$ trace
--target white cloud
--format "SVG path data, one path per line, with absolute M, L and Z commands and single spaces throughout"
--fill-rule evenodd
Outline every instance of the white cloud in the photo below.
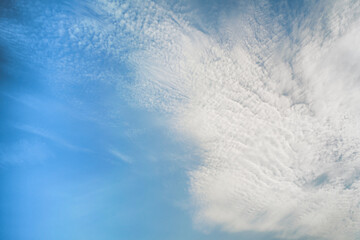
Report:
M 191 172 L 191 192 L 196 204 L 195 218 L 198 224 L 205 226 L 221 226 L 223 230 L 232 232 L 249 230 L 260 231 L 277 231 L 284 237 L 298 237 L 306 235 L 336 239 L 352 239 L 360 231 L 359 159 L 357 151 L 359 144 L 359 108 L 359 54 L 357 47 L 360 30 L 355 18 L 343 19 L 351 12 L 359 10 L 348 3 L 315 8 L 301 21 L 293 22 L 300 27 L 289 36 L 281 24 L 282 18 L 270 17 L 271 9 L 264 3 L 260 9 L 255 7 L 240 16 L 222 17 L 219 32 L 213 35 L 206 34 L 192 27 L 178 16 L 155 5 L 142 9 L 139 17 L 128 20 L 137 13 L 128 6 L 127 15 L 122 18 L 123 26 L 138 37 L 138 45 L 145 44 L 144 48 L 132 53 L 129 58 L 136 71 L 136 82 L 132 88 L 135 98 L 146 107 L 158 109 L 171 113 L 175 129 L 195 140 L 203 151 L 202 165 Z M 118 17 L 116 7 L 104 3 L 110 16 Z M 134 19 L 140 19 L 145 22 L 141 25 Z M 321 16 L 318 8 L 324 11 Z
M 293 22 L 301 26 L 289 36 L 281 24 L 282 18 L 270 17 L 271 9 L 265 5 L 241 16 L 223 17 L 220 30 L 216 35 L 207 35 L 187 24 L 179 25 L 168 16 L 145 30 L 153 41 L 147 48 L 132 54 L 130 60 L 136 70 L 137 83 L 133 87 L 134 95 L 144 106 L 171 112 L 175 130 L 196 140 L 203 152 L 203 160 L 199 167 L 190 172 L 191 184 L 190 189 L 196 205 L 195 221 L 203 227 L 220 226 L 223 230 L 233 232 L 250 230 L 259 231 L 278 231 L 280 236 L 287 238 L 296 238 L 306 235 L 331 239 L 353 239 L 359 234 L 360 218 L 359 178 L 360 162 L 357 150 L 359 145 L 359 108 L 359 66 L 357 45 L 360 31 L 357 18 L 343 19 L 349 11 L 349 4 L 334 4 L 326 8 L 322 16 L 316 7 L 307 15 L 311 19 Z M 337 26 L 340 18 L 347 27 Z

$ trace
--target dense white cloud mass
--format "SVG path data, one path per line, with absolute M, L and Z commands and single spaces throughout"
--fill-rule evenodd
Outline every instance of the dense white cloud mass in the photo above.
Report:
M 267 1 L 240 5 L 236 8 L 220 9 L 215 21 L 218 25 L 211 27 L 203 22 L 186 3 L 170 6 L 153 2 L 131 1 L 116 3 L 112 1 L 100 0 L 90 6 L 93 16 L 81 18 L 67 30 L 67 35 L 86 50 L 105 53 L 127 63 L 132 68 L 135 81 L 129 85 L 131 100 L 148 108 L 169 113 L 173 129 L 178 133 L 195 141 L 202 150 L 201 164 L 189 173 L 191 186 L 189 186 L 195 205 L 195 222 L 202 227 L 220 226 L 224 231 L 234 232 L 247 230 L 260 231 L 274 231 L 284 238 L 295 238 L 307 235 L 329 239 L 355 239 L 360 237 L 360 105 L 360 5 L 358 1 L 326 1 L 326 5 L 303 5 L 298 12 L 285 4 L 277 12 Z M 94 20 L 94 16 L 101 16 L 100 20 Z
M 360 223 L 360 161 L 358 152 L 360 141 L 359 125 L 360 117 L 360 51 L 359 2 L 342 1 L 325 6 L 308 6 L 309 11 L 290 20 L 280 15 L 275 18 L 270 6 L 265 2 L 258 6 L 245 6 L 238 15 L 236 10 L 220 13 L 217 28 L 199 31 L 191 21 L 191 13 L 176 8 L 171 11 L 154 3 L 117 5 L 104 1 L 95 6 L 116 22 L 100 34 L 112 35 L 114 31 L 128 34 L 125 39 L 131 38 L 136 50 L 129 53 L 128 58 L 136 73 L 136 83 L 130 87 L 134 98 L 146 107 L 169 112 L 175 129 L 195 140 L 203 151 L 202 165 L 190 172 L 191 182 L 190 188 L 196 207 L 195 221 L 203 227 L 221 226 L 223 230 L 233 232 L 246 230 L 263 231 L 278 231 L 282 237 L 294 238 L 306 235 L 331 239 L 353 239 L 359 237 Z M 291 21 L 291 33 L 286 29 L 284 21 Z M 108 51 L 115 51 L 99 42 Z M 110 42 L 116 50 L 119 44 Z

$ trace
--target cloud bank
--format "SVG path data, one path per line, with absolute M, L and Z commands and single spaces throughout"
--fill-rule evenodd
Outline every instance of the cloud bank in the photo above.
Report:
M 55 39 L 67 38 L 83 51 L 109 56 L 115 61 L 126 63 L 130 70 L 128 77 L 135 80 L 119 87 L 119 94 L 126 94 L 131 103 L 153 110 L 167 113 L 174 132 L 195 142 L 200 149 L 202 158 L 198 167 L 189 172 L 191 194 L 195 207 L 194 220 L 197 225 L 204 228 L 218 227 L 227 232 L 252 231 L 274 231 L 284 238 L 299 238 L 305 236 L 329 239 L 355 239 L 360 237 L 360 160 L 358 151 L 360 144 L 360 51 L 358 47 L 360 40 L 360 1 L 330 1 L 317 4 L 305 1 L 303 5 L 293 6 L 284 1 L 275 5 L 265 1 L 243 3 L 217 9 L 210 24 L 189 1 L 171 5 L 161 2 L 124 1 L 120 3 L 104 0 L 99 0 L 88 4 L 85 9 L 88 14 L 80 13 L 70 23 L 65 20 Z M 109 75 L 99 74 L 99 79 L 109 79 Z
M 220 226 L 224 231 L 234 232 L 250 230 L 279 232 L 279 237 L 294 238 L 305 236 L 322 237 L 328 239 L 353 239 L 359 236 L 360 216 L 360 188 L 359 129 L 360 51 L 356 44 L 360 42 L 359 2 L 352 1 L 332 2 L 328 5 L 305 5 L 295 18 L 284 15 L 294 9 L 284 4 L 278 16 L 270 3 L 240 5 L 234 10 L 224 9 L 217 15 L 217 27 L 206 26 L 196 27 L 194 13 L 186 10 L 186 2 L 181 6 L 170 6 L 148 2 L 144 4 L 128 3 L 118 5 L 105 1 L 101 1 L 92 8 L 104 11 L 114 22 L 109 29 L 108 36 L 116 33 L 128 33 L 135 50 L 130 52 L 127 60 L 133 67 L 135 82 L 129 86 L 134 100 L 147 108 L 168 112 L 171 118 L 172 127 L 182 134 L 194 140 L 202 150 L 203 158 L 199 167 L 189 173 L 191 181 L 190 190 L 196 207 L 195 222 L 204 228 Z
M 329 239 L 355 239 L 359 234 L 360 209 L 359 125 L 359 101 L 360 53 L 357 47 L 359 40 L 358 3 L 347 2 L 342 4 L 334 3 L 329 6 L 316 6 L 300 19 L 293 19 L 292 30 L 289 34 L 284 26 L 282 17 L 272 17 L 270 6 L 265 3 L 261 6 L 251 6 L 241 15 L 222 16 L 218 29 L 208 34 L 182 21 L 182 17 L 170 15 L 142 31 L 150 33 L 153 40 L 149 48 L 132 55 L 131 60 L 136 69 L 137 83 L 133 88 L 135 97 L 145 106 L 168 111 L 172 114 L 174 126 L 179 132 L 185 133 L 196 141 L 204 152 L 201 166 L 190 172 L 191 182 L 190 188 L 196 207 L 195 221 L 203 227 L 220 226 L 223 230 L 233 232 L 250 230 L 257 231 L 276 231 L 283 238 L 296 238 L 304 236 L 323 237 Z

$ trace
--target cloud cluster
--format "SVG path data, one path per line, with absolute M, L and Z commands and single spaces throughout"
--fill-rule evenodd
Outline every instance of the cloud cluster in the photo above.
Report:
M 133 66 L 135 81 L 130 87 L 133 99 L 146 107 L 170 113 L 174 129 L 195 141 L 202 150 L 203 159 L 199 167 L 189 173 L 191 181 L 190 189 L 196 208 L 195 221 L 202 227 L 220 226 L 225 231 L 233 232 L 250 230 L 279 232 L 279 236 L 290 238 L 305 236 L 323 237 L 329 239 L 353 239 L 359 236 L 360 227 L 360 160 L 359 156 L 360 84 L 360 53 L 356 43 L 360 43 L 359 1 L 333 2 L 328 5 L 311 5 L 302 7 L 295 17 L 283 16 L 286 12 L 294 10 L 287 6 L 279 10 L 277 17 L 271 4 L 265 1 L 258 5 L 247 4 L 245 10 L 224 10 L 223 14 L 219 14 L 217 28 L 200 29 L 190 20 L 193 13 L 152 3 L 116 5 L 101 0 L 95 9 L 101 9 L 112 19 L 120 19 L 111 26 L 110 36 L 117 26 L 126 29 L 132 37 L 135 50 L 130 52 L 127 61 Z

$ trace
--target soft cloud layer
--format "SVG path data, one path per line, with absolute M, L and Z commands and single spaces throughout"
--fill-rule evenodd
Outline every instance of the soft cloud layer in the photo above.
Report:
M 296 238 L 304 236 L 321 237 L 328 239 L 357 239 L 360 233 L 360 162 L 358 150 L 360 145 L 360 94 L 360 51 L 357 45 L 360 41 L 359 1 L 327 2 L 327 6 L 310 4 L 296 9 L 284 3 L 275 11 L 274 6 L 265 1 L 255 5 L 251 3 L 221 9 L 215 17 L 216 26 L 212 27 L 203 20 L 185 3 L 171 6 L 149 2 L 126 1 L 120 4 L 104 0 L 99 0 L 86 7 L 88 14 L 80 14 L 73 19 L 71 26 L 64 20 L 55 39 L 68 38 L 86 53 L 104 54 L 115 61 L 126 63 L 130 70 L 129 77 L 136 80 L 125 86 L 119 86 L 121 94 L 127 94 L 129 102 L 135 102 L 149 109 L 168 113 L 173 130 L 179 135 L 193 140 L 201 148 L 202 155 L 201 164 L 190 172 L 190 189 L 195 206 L 194 221 L 203 228 L 220 226 L 224 231 L 234 232 L 250 230 L 257 231 L 274 231 L 284 238 Z M 112 81 L 117 80 L 104 73 L 98 73 L 98 79 Z M 119 154 L 110 149 L 115 156 Z
M 263 231 L 278 231 L 281 236 L 289 238 L 306 235 L 336 239 L 354 239 L 359 233 L 360 210 L 359 187 L 360 170 L 358 153 L 359 141 L 359 69 L 359 53 L 356 46 L 359 41 L 359 20 L 347 16 L 358 10 L 356 5 L 347 3 L 342 5 L 336 4 L 327 7 L 317 6 L 301 20 L 295 20 L 293 24 L 299 26 L 288 36 L 282 26 L 283 19 L 270 17 L 271 11 L 265 4 L 261 8 L 255 7 L 248 13 L 239 16 L 223 17 L 218 31 L 213 34 L 206 34 L 183 23 L 175 17 L 160 21 L 156 25 L 145 30 L 153 34 L 154 43 L 148 48 L 131 56 L 132 63 L 136 66 L 138 84 L 133 88 L 137 98 L 146 106 L 155 107 L 173 113 L 176 128 L 194 138 L 203 150 L 203 162 L 199 168 L 191 172 L 191 191 L 196 204 L 195 221 L 204 226 L 221 226 L 224 230 L 233 232 L 246 230 Z
M 191 184 L 190 188 L 196 207 L 195 221 L 203 227 L 220 226 L 223 230 L 233 232 L 249 230 L 260 231 L 278 231 L 279 235 L 288 238 L 295 238 L 307 235 L 332 239 L 353 239 L 359 235 L 360 217 L 360 192 L 359 127 L 360 53 L 356 44 L 360 42 L 359 2 L 333 3 L 327 6 L 305 6 L 297 17 L 290 18 L 280 14 L 291 10 L 285 6 L 277 17 L 271 5 L 266 2 L 257 6 L 246 5 L 239 11 L 224 10 L 218 20 L 219 26 L 201 31 L 190 21 L 191 13 L 176 8 L 171 11 L 153 3 L 142 5 L 126 4 L 119 6 L 103 1 L 93 8 L 100 9 L 115 21 L 105 32 L 109 35 L 128 31 L 136 50 L 129 53 L 128 60 L 134 68 L 136 81 L 130 88 L 135 99 L 144 106 L 170 113 L 174 129 L 196 141 L 203 152 L 202 162 L 198 168 L 190 172 Z

